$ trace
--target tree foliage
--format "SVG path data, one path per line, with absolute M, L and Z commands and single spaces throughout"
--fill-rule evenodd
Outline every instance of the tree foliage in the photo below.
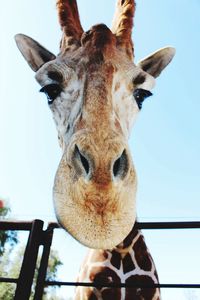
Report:
M 16 244 L 17 244 L 18 240 L 17 237 L 17 233 L 14 231 L 0 231 L 0 257 L 4 253 L 6 244 L 11 248 Z M 7 217 L 8 219 L 10 212 L 10 208 L 5 202 L 5 201 L 0 200 L 0 220 L 6 220 Z
M 19 240 L 16 231 L 0 231 L 0 277 L 11 278 L 18 278 L 24 254 L 25 249 L 25 245 L 19 245 Z M 62 265 L 57 252 L 53 250 L 51 250 L 49 259 L 46 280 L 55 280 L 59 266 Z M 7 300 L 11 300 L 13 299 L 16 287 L 16 284 L 12 283 L 0 283 L 0 299 Z M 62 298 L 56 295 L 56 287 L 49 287 L 44 290 L 43 300 L 62 300 Z M 8 204 L 0 200 L 0 220 L 5 220 L 9 217 L 10 211 Z M 39 253 L 33 282 L 30 300 L 33 299 L 39 267 L 40 265 L 41 256 Z M 17 247 L 12 247 L 15 245 Z
M 11 253 L 11 252 L 6 250 L 4 254 L 3 259 L 0 265 L 0 277 L 7 277 L 18 278 L 23 257 L 25 248 L 24 246 L 19 246 L 15 253 Z M 46 280 L 55 280 L 59 266 L 62 264 L 60 260 L 56 251 L 52 250 L 50 254 L 48 266 Z M 0 299 L 9 300 L 13 299 L 13 296 L 15 292 L 16 285 L 11 283 L 0 283 Z M 43 300 L 61 300 L 61 298 L 58 298 L 56 294 L 56 287 L 49 287 L 44 289 Z M 32 287 L 30 300 L 32 300 L 34 296 L 35 287 L 41 258 L 41 255 L 39 255 L 38 258 Z

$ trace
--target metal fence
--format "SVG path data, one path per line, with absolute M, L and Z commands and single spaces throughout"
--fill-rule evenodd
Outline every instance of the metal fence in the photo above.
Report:
M 14 300 L 28 300 L 30 296 L 35 272 L 39 249 L 42 245 L 42 253 L 34 295 L 34 300 L 41 300 L 45 286 L 85 286 L 102 287 L 101 285 L 94 283 L 51 281 L 46 281 L 46 276 L 50 251 L 54 229 L 61 227 L 56 223 L 49 223 L 46 229 L 43 229 L 45 223 L 41 220 L 35 220 L 30 222 L 19 222 L 0 221 L 0 230 L 3 231 L 11 230 L 20 231 L 29 231 L 29 235 L 20 271 L 18 278 L 8 278 L 0 277 L 0 282 L 15 283 L 16 285 Z M 161 229 L 195 229 L 200 228 L 200 222 L 147 222 L 139 223 L 139 222 L 134 225 L 138 229 L 150 230 Z M 140 287 L 145 288 L 159 287 L 160 288 L 200 288 L 200 284 L 164 284 L 149 285 L 140 285 Z M 106 287 L 139 287 L 138 285 L 118 284 L 108 284 L 102 286 Z

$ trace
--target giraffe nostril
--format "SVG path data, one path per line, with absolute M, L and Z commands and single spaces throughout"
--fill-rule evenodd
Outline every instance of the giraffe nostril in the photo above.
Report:
M 115 162 L 113 166 L 113 175 L 116 177 L 118 174 L 120 170 L 121 158 L 122 157 L 118 158 Z
M 89 162 L 87 158 L 81 153 L 77 145 L 75 145 L 75 155 L 76 157 L 79 161 L 81 165 L 85 171 L 88 176 L 90 169 L 90 167 Z
M 125 150 L 124 150 L 119 158 L 114 162 L 113 167 L 113 171 L 112 169 L 114 177 L 124 178 L 127 173 L 128 169 L 128 158 Z

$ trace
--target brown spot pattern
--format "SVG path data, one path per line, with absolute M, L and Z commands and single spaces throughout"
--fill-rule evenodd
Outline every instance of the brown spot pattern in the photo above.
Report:
M 152 300 L 153 297 L 156 291 L 156 288 L 140 288 L 140 286 L 145 285 L 150 285 L 154 284 L 153 280 L 148 276 L 143 276 L 136 275 L 129 277 L 126 281 L 127 284 L 129 284 L 137 285 L 139 287 L 127 288 L 126 291 L 126 295 L 125 300 L 144 300 L 142 299 L 148 300 Z
M 112 270 L 107 267 L 95 267 L 91 269 L 90 280 L 96 284 L 105 285 L 111 283 L 120 283 L 121 281 L 117 274 Z
M 132 285 L 137 287 L 126 288 L 125 293 L 125 300 L 152 300 L 155 294 L 158 289 L 154 288 L 143 288 L 142 285 L 153 285 L 154 283 L 153 279 L 149 276 L 145 275 L 132 275 L 127 279 L 125 283 Z M 107 285 L 105 284 L 114 283 L 118 284 L 121 283 L 121 279 L 116 273 L 108 267 L 100 266 L 102 267 L 93 267 L 90 272 L 90 276 L 89 280 L 98 284 Z M 140 235 L 133 247 L 135 252 L 135 256 L 138 264 L 143 270 L 149 271 L 152 265 L 151 260 L 151 256 L 147 249 L 144 239 L 142 235 Z M 135 266 L 133 262 L 130 254 L 127 249 L 127 254 L 123 257 L 121 254 L 114 250 L 112 252 L 111 263 L 115 268 L 120 269 L 120 264 L 122 264 L 124 274 L 129 272 L 135 270 Z M 103 300 L 121 300 L 121 288 L 99 288 Z M 108 259 L 108 251 L 100 250 L 95 250 L 90 258 L 91 258 L 90 263 L 97 262 L 102 262 Z M 133 239 L 140 233 L 137 229 L 133 229 L 127 237 L 126 243 L 130 246 L 131 238 Z M 92 290 L 88 288 L 88 299 L 96 300 L 97 299 Z M 156 270 L 154 274 L 158 281 L 158 276 Z M 161 300 L 159 295 L 157 300 Z M 78 280 L 82 281 L 82 278 Z M 85 278 L 85 275 L 82 276 Z
M 152 265 L 150 258 L 150 256 L 147 249 L 146 244 L 145 244 L 143 236 L 140 236 L 136 243 L 135 244 L 133 248 L 133 249 L 135 253 L 135 258 L 138 264 L 141 269 L 147 271 L 151 271 Z
M 112 251 L 112 254 L 111 261 L 110 261 L 113 266 L 119 270 L 121 265 L 121 256 L 118 252 L 114 251 Z
M 109 267 L 92 267 L 90 271 L 90 275 L 89 280 L 97 284 L 104 285 L 111 283 L 121 283 L 120 279 L 116 273 L 108 268 Z M 99 290 L 101 290 L 102 298 L 104 300 L 110 300 L 112 299 L 121 300 L 121 289 L 119 288 L 101 288 L 100 286 Z M 90 263 L 103 261 L 108 258 L 108 253 L 107 251 L 99 250 L 95 250 L 92 255 Z M 87 294 L 87 299 L 90 300 L 97 300 L 97 298 L 94 293 L 91 289 L 86 287 L 87 288 L 83 288 Z M 87 275 L 83 274 L 83 277 L 79 278 L 79 281 L 83 281 L 86 277 L 85 276 Z M 79 295 L 77 292 L 76 296 L 78 297 L 74 299 L 78 299 Z M 85 264 L 87 260 L 88 259 L 86 259 Z
M 113 288 L 109 288 L 102 291 L 102 296 L 103 300 L 121 300 L 121 292 L 119 288 L 115 289 Z
M 133 239 L 137 236 L 138 232 L 138 230 L 133 228 L 127 237 L 124 239 L 123 244 L 123 248 L 126 248 L 130 246 L 133 241 Z
M 125 254 L 127 255 L 123 258 L 122 262 L 123 266 L 123 271 L 125 275 L 127 273 L 134 270 L 135 268 L 135 266 L 130 255 L 131 254 Z

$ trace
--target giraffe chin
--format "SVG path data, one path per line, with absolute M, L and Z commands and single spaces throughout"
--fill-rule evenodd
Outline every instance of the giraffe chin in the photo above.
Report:
M 98 215 L 94 212 L 88 212 L 75 206 L 70 206 L 66 204 L 66 200 L 63 195 L 58 193 L 54 193 L 54 202 L 56 214 L 59 224 L 74 238 L 79 242 L 85 246 L 89 248 L 96 249 L 113 249 L 118 245 L 125 239 L 132 229 L 134 225 L 136 218 L 132 213 L 125 212 L 125 211 L 121 213 L 121 216 L 116 217 L 109 214 L 105 215 L 100 214 Z M 134 211 L 133 206 L 131 211 Z

